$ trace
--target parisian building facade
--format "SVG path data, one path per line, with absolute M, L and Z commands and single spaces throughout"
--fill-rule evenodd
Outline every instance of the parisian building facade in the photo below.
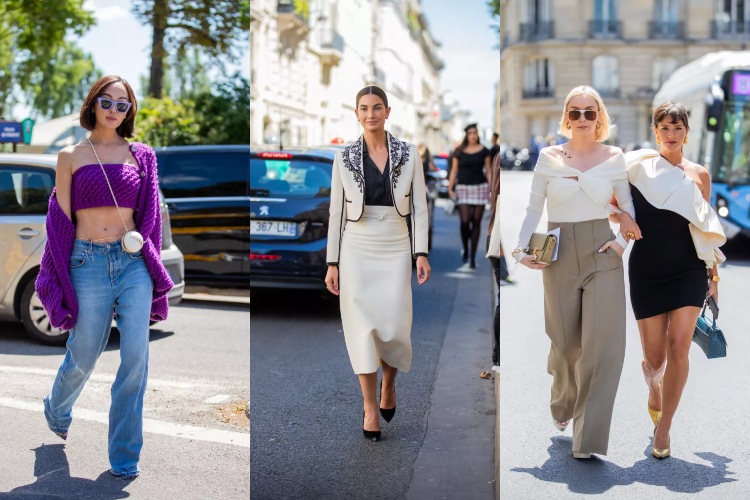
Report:
M 354 140 L 361 132 L 354 114 L 356 93 L 365 85 L 378 85 L 387 92 L 392 111 L 386 128 L 399 137 L 414 143 L 425 142 L 432 151 L 442 151 L 452 134 L 450 119 L 454 111 L 443 103 L 439 82 L 439 74 L 444 65 L 438 54 L 438 43 L 432 38 L 418 0 L 252 0 L 251 7 L 250 51 L 251 65 L 251 145 L 314 146 Z
M 501 0 L 501 72 L 499 93 L 501 141 L 513 147 L 527 147 L 534 141 L 548 143 L 557 137 L 564 99 L 571 88 L 583 84 L 591 85 L 600 92 L 615 126 L 610 142 L 627 149 L 644 142 L 653 142 L 650 123 L 654 96 L 664 81 L 679 67 L 709 52 L 744 49 L 750 41 L 750 0 Z

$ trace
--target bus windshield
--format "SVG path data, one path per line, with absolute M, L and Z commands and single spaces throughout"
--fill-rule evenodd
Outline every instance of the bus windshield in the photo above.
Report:
M 718 169 L 714 169 L 714 181 L 733 185 L 750 184 L 750 102 L 730 101 L 725 104 L 724 126 L 718 138 L 716 147 L 720 148 L 719 155 Z

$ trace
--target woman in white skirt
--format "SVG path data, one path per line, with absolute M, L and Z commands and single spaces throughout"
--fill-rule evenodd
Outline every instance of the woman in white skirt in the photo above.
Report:
M 489 150 L 480 143 L 477 126 L 474 122 L 465 128 L 465 137 L 456 150 L 452 159 L 449 181 L 449 198 L 454 199 L 459 211 L 462 246 L 462 260 L 465 264 L 470 259 L 470 266 L 473 270 L 476 266 L 476 255 L 485 205 L 489 202 L 489 190 L 488 181 L 491 156 Z M 467 247 L 471 240 L 471 250 Z
M 373 85 L 360 90 L 356 98 L 356 116 L 365 131 L 361 137 L 335 156 L 333 164 L 327 254 L 328 271 L 325 280 L 328 291 L 339 296 L 344 335 L 351 364 L 359 379 L 364 401 L 363 435 L 368 439 L 378 441 L 381 435 L 378 411 L 386 421 L 392 420 L 396 407 L 395 381 L 398 370 L 409 371 L 411 364 L 411 345 L 412 303 L 411 288 L 412 258 L 416 259 L 418 283 L 423 284 L 429 279 L 431 270 L 427 259 L 428 245 L 428 225 L 427 202 L 423 168 L 416 146 L 397 139 L 384 130 L 385 123 L 390 113 L 387 96 L 383 90 Z M 380 365 L 382 369 L 379 404 L 377 398 L 377 372 Z M 411 215 L 411 232 L 407 226 L 407 215 Z

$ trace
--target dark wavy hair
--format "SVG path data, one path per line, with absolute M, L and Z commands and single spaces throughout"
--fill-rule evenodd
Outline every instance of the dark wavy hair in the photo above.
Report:
M 129 102 L 132 104 L 126 115 L 124 120 L 116 130 L 119 136 L 126 138 L 133 137 L 134 133 L 135 117 L 137 113 L 137 101 L 134 93 L 128 82 L 120 77 L 115 75 L 109 75 L 101 78 L 93 84 L 80 110 L 79 118 L 81 126 L 86 130 L 93 131 L 96 125 L 95 107 L 97 104 L 97 98 L 101 96 L 107 86 L 113 83 L 120 82 L 124 84 L 128 97 Z
M 686 108 L 681 104 L 671 100 L 666 102 L 654 109 L 652 117 L 652 126 L 657 127 L 659 123 L 667 117 L 671 118 L 671 123 L 675 124 L 681 121 L 687 129 L 689 129 L 688 118 L 688 114 Z
M 376 86 L 369 86 L 364 88 L 358 92 L 356 98 L 355 109 L 358 108 L 358 104 L 360 99 L 365 95 L 372 94 L 376 95 L 381 98 L 386 108 L 388 108 L 388 99 L 386 93 L 380 88 Z

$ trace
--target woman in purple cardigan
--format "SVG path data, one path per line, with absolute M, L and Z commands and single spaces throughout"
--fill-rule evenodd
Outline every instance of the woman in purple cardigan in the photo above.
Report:
M 93 85 L 80 111 L 80 125 L 92 132 L 89 138 L 59 152 L 56 174 L 56 186 L 50 198 L 47 220 L 47 240 L 35 288 L 53 325 L 70 331 L 66 354 L 50 393 L 44 400 L 45 415 L 50 429 L 63 439 L 67 439 L 73 405 L 107 344 L 114 314 L 120 334 L 120 365 L 113 384 L 110 412 L 109 447 L 110 473 L 131 480 L 139 475 L 138 463 L 142 444 L 142 411 L 148 368 L 149 322 L 166 319 L 168 306 L 167 295 L 173 284 L 160 260 L 161 226 L 156 162 L 153 150 L 146 145 L 127 141 L 133 134 L 137 105 L 132 87 L 118 76 L 104 76 Z

